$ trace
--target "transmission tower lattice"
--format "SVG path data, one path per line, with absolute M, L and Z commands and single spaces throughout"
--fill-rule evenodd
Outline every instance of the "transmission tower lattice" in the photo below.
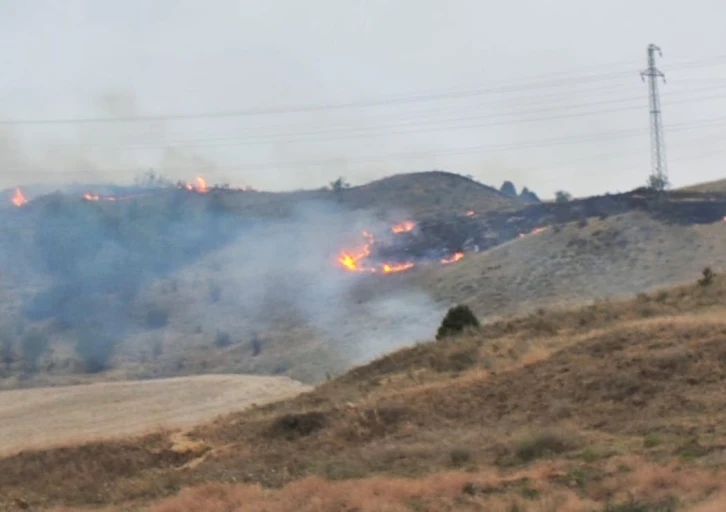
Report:
M 657 190 L 662 191 L 669 186 L 665 150 L 664 131 L 662 120 L 658 84 L 658 79 L 662 78 L 665 84 L 665 76 L 655 65 L 655 55 L 656 51 L 662 57 L 661 49 L 654 44 L 650 44 L 647 49 L 648 69 L 640 73 L 643 81 L 648 77 L 650 116 L 651 156 L 652 169 L 649 184 Z

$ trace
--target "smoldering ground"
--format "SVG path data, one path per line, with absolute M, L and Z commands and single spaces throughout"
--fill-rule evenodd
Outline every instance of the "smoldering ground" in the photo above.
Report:
M 218 310 L 234 316 L 233 326 L 247 333 L 279 329 L 279 323 L 304 325 L 342 359 L 357 364 L 398 347 L 432 337 L 443 310 L 423 293 L 398 290 L 359 303 L 353 294 L 362 279 L 378 279 L 386 276 L 349 273 L 337 266 L 339 250 L 360 244 L 362 230 L 385 233 L 396 219 L 383 219 L 363 211 L 349 211 L 334 200 L 295 200 L 274 217 L 240 205 L 255 192 L 213 191 L 206 195 L 175 189 L 154 189 L 136 200 L 109 202 L 88 202 L 74 195 L 59 195 L 35 201 L 25 207 L 7 212 L 3 226 L 6 241 L 11 238 L 17 243 L 0 245 L 2 273 L 21 287 L 20 279 L 32 274 L 44 278 L 47 284 L 27 296 L 23 308 L 24 322 L 44 325 L 72 342 L 85 371 L 100 371 L 113 365 L 113 353 L 129 338 L 147 330 L 163 330 L 174 316 L 193 316 L 197 327 L 212 333 L 218 326 Z M 166 279 L 197 265 L 210 256 L 223 253 L 228 260 L 215 276 L 223 291 L 216 300 L 192 310 L 155 303 L 147 291 L 159 280 Z

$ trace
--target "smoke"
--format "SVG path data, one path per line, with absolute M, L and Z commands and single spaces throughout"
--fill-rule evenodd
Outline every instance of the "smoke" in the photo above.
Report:
M 204 332 L 213 332 L 222 325 L 238 338 L 254 331 L 281 333 L 281 329 L 303 327 L 313 332 L 317 341 L 324 343 L 340 362 L 361 363 L 389 351 L 414 342 L 431 338 L 444 311 L 423 293 L 402 289 L 361 300 L 355 293 L 363 280 L 392 278 L 387 276 L 347 273 L 335 263 L 341 249 L 359 244 L 361 231 L 389 232 L 394 219 L 381 219 L 369 212 L 348 210 L 335 201 L 312 200 L 303 193 L 298 200 L 289 195 L 283 209 L 273 208 L 280 197 L 250 192 L 215 191 L 205 194 L 173 189 L 155 189 L 137 200 L 110 202 L 86 202 L 76 196 L 47 197 L 10 212 L 2 225 L 5 237 L 19 243 L 0 249 L 4 275 L 18 279 L 32 273 L 46 277 L 46 286 L 38 288 L 25 302 L 24 315 L 29 322 L 51 322 L 75 343 L 75 350 L 89 372 L 107 368 L 115 349 L 141 333 L 168 327 L 168 319 L 193 318 Z M 156 283 L 204 266 L 206 261 L 224 254 L 225 260 L 214 276 L 224 291 L 219 301 L 193 301 L 194 307 L 185 307 L 184 294 L 199 297 L 206 292 L 199 287 L 183 290 L 172 304 L 149 293 Z M 268 212 L 249 207 L 267 198 Z M 188 335 L 176 322 L 176 334 Z
M 414 342 L 431 338 L 443 312 L 425 293 L 403 290 L 391 292 L 363 301 L 357 299 L 355 292 L 363 280 L 392 278 L 365 274 L 348 274 L 337 266 L 336 259 L 341 248 L 360 243 L 360 231 L 389 232 L 391 221 L 379 219 L 367 212 L 346 210 L 335 202 L 305 201 L 296 205 L 287 219 L 273 221 L 257 219 L 225 253 L 227 258 L 235 262 L 223 276 L 225 288 L 233 290 L 227 299 L 244 319 L 248 329 L 259 331 L 274 329 L 277 323 L 284 323 L 292 318 L 309 327 L 341 357 L 351 363 L 361 363 L 389 351 Z

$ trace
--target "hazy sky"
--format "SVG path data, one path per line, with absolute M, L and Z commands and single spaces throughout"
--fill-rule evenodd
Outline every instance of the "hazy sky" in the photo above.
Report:
M 726 3 L 714 1 L 593 1 L 570 0 L 490 2 L 479 0 L 187 0 L 0 0 L 0 187 L 38 182 L 104 181 L 127 182 L 141 170 L 153 166 L 173 178 L 191 180 L 198 173 L 214 181 L 274 190 L 321 186 L 341 175 L 356 184 L 394 173 L 438 168 L 472 176 L 496 187 L 507 178 L 549 197 L 560 187 L 578 195 L 628 189 L 645 183 L 649 170 L 647 86 L 640 79 L 649 42 L 661 45 L 664 55 L 657 63 L 669 82 L 661 88 L 669 170 L 675 185 L 722 178 L 722 138 L 726 121 Z M 66 120 L 170 115 L 173 119 L 98 123 L 62 122 L 31 124 L 14 122 Z M 270 109 L 299 111 L 270 113 Z

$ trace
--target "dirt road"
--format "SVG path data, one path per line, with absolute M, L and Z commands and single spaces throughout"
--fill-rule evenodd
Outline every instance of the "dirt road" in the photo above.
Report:
M 143 381 L 118 382 L 62 387 L 5 391 L 0 392 L 0 452 L 6 453 L 25 448 L 33 448 L 141 433 L 161 427 L 186 427 L 212 419 L 219 414 L 296 395 L 308 389 L 305 385 L 287 378 L 275 377 L 230 375 L 207 375 Z

